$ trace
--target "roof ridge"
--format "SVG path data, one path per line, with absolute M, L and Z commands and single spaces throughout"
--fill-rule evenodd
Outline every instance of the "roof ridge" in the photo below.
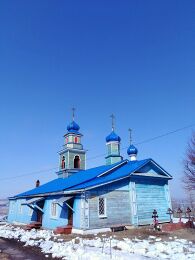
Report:
M 127 158 L 126 160 L 121 161 L 121 163 L 120 163 L 111 169 L 112 170 L 116 168 L 117 170 L 118 167 L 122 167 L 124 165 L 122 164 L 127 164 L 128 162 Z M 98 178 L 96 177 L 101 177 L 108 174 L 110 171 L 105 171 L 107 172 L 102 173 L 95 177 Z
M 71 187 L 67 187 L 69 188 L 67 189 L 72 188 L 79 185 L 86 183 L 95 179 L 101 176 L 102 175 L 107 173 L 111 171 L 116 168 L 121 167 L 119 166 L 123 167 L 122 166 L 125 162 L 126 164 L 128 160 L 124 160 L 120 162 L 120 163 L 112 165 L 114 166 L 112 167 L 101 174 L 93 177 L 94 178 L 91 178 L 79 183 L 79 184 L 72 185 Z M 64 190 L 66 190 L 65 188 Z

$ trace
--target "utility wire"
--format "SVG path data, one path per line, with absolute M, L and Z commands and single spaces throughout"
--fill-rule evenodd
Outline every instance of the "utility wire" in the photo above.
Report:
M 47 172 L 51 170 L 58 169 L 58 167 L 52 167 L 54 168 L 50 168 L 43 170 L 36 171 L 25 174 L 19 175 L 14 176 L 10 177 L 1 178 L 0 181 L 12 179 L 16 179 L 21 177 L 33 175 L 41 173 Z
M 151 142 L 160 138 L 162 138 L 169 135 L 182 131 L 186 129 L 188 129 L 194 126 L 195 126 L 195 123 L 181 128 L 175 129 L 177 130 L 170 131 L 164 134 L 163 134 L 150 138 L 147 139 L 137 143 L 134 144 L 136 145 L 140 145 L 146 143 Z M 15 176 L 11 177 L 0 178 L 0 181 L 7 180 L 16 179 L 22 177 L 33 175 L 41 173 L 50 171 L 51 170 L 58 169 L 58 167 L 52 167 L 54 168 L 50 168 L 43 170 L 36 171 L 25 174 Z M 101 157 L 106 155 L 105 152 L 104 154 L 100 154 L 93 157 L 89 157 L 88 160 L 93 160 Z M 128 146 L 126 147 L 121 148 L 121 150 L 124 150 L 128 148 Z
M 195 126 L 195 123 L 181 128 L 175 129 L 177 130 L 170 131 L 164 134 L 153 137 L 142 141 L 134 144 L 135 145 L 137 146 L 138 145 L 150 142 L 163 137 L 170 135 L 183 130 L 190 128 L 194 126 Z M 92 160 L 106 155 L 105 152 L 104 154 L 100 154 L 93 157 L 88 158 L 88 160 Z M 126 146 L 126 147 L 121 148 L 121 150 L 124 150 L 128 148 L 130 146 Z

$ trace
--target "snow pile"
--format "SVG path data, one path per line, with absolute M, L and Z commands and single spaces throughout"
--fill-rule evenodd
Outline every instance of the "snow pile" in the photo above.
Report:
M 121 242 L 114 237 L 106 238 L 103 234 L 101 238 L 94 236 L 94 239 L 85 239 L 78 237 L 66 242 L 58 235 L 54 235 L 52 231 L 46 230 L 36 230 L 26 231 L 21 228 L 9 225 L 0 226 L 0 237 L 9 239 L 13 238 L 25 243 L 25 246 L 35 246 L 40 247 L 42 252 L 48 257 L 48 253 L 54 257 L 58 257 L 64 259 L 69 259 L 74 260 L 79 259 L 88 260 L 117 259 L 130 259 L 131 257 L 136 260 L 140 260 L 149 258 L 158 259 L 195 259 L 195 245 L 191 242 L 184 239 L 177 239 L 177 237 L 170 237 L 168 241 L 162 241 L 161 238 L 157 238 L 154 236 L 149 236 L 147 240 L 124 238 Z
M 174 223 L 179 223 L 179 218 L 172 217 L 174 218 L 172 218 L 173 222 Z M 186 223 L 190 220 L 187 218 L 181 218 L 181 222 Z M 195 223 L 195 222 L 194 221 L 194 223 Z

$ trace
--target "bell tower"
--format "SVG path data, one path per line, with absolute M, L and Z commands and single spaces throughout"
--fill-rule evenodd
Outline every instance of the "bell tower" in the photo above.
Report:
M 81 143 L 81 139 L 83 135 L 79 132 L 80 128 L 78 124 L 75 121 L 75 108 L 73 108 L 72 111 L 72 121 L 67 127 L 67 132 L 64 136 L 64 143 L 63 148 L 59 153 L 59 170 L 57 174 L 59 178 L 65 178 L 81 170 L 85 170 L 86 164 L 86 150 L 83 149 L 83 145 Z
M 114 128 L 114 120 L 115 118 L 113 114 L 111 115 L 112 121 L 112 132 L 106 137 L 107 155 L 105 158 L 106 160 L 106 165 L 110 165 L 121 161 L 123 158 L 120 154 L 120 146 L 121 138 L 115 133 Z

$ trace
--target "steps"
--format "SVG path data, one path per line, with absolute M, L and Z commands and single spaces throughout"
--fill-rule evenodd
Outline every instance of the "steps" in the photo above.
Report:
M 71 234 L 72 232 L 72 225 L 68 225 L 66 226 L 57 227 L 54 231 L 54 234 Z
M 26 225 L 26 230 L 30 230 L 34 228 L 35 229 L 40 229 L 41 225 L 42 226 L 41 222 L 31 222 L 30 224 Z

